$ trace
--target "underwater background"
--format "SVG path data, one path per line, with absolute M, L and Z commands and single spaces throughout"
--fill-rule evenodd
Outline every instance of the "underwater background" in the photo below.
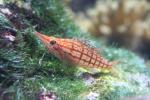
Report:
M 0 100 L 149 100 L 150 98 L 150 25 L 150 0 L 0 0 Z M 78 67 L 72 67 L 71 65 L 67 65 L 62 62 L 53 55 L 49 53 L 42 43 L 34 34 L 35 30 L 49 36 L 64 38 L 74 38 L 84 40 L 96 48 L 100 52 L 102 56 L 110 61 L 119 61 L 114 67 L 115 73 L 99 73 L 88 77 L 84 77 L 83 73 L 88 73 Z

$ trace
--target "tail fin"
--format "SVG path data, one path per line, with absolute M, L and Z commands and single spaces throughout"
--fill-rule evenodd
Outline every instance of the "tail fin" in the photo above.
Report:
M 109 63 L 113 66 L 114 66 L 120 63 L 120 61 L 118 60 L 117 61 L 113 61 Z
M 119 61 L 115 61 L 111 62 L 113 67 L 112 68 L 110 72 L 111 72 L 113 76 L 120 79 L 124 79 L 122 70 L 116 67 L 115 66 L 121 62 L 118 60 Z

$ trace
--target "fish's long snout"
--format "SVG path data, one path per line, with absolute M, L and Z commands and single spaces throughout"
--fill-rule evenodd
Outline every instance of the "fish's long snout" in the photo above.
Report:
M 51 38 L 51 37 L 45 35 L 38 32 L 35 32 L 35 35 L 40 39 L 42 43 L 45 43 L 43 44 L 47 46 L 52 39 Z

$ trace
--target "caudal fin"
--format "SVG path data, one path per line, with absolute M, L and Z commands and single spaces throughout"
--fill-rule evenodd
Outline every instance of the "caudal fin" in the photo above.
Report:
M 109 63 L 113 66 L 114 66 L 120 63 L 119 62 L 118 60 L 117 61 L 113 61 Z

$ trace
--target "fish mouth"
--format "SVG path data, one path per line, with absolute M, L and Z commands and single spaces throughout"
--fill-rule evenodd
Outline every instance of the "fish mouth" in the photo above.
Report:
M 45 35 L 38 32 L 35 32 L 35 35 L 40 39 L 42 43 L 44 43 L 45 46 L 48 46 L 50 41 L 52 40 L 51 37 Z

